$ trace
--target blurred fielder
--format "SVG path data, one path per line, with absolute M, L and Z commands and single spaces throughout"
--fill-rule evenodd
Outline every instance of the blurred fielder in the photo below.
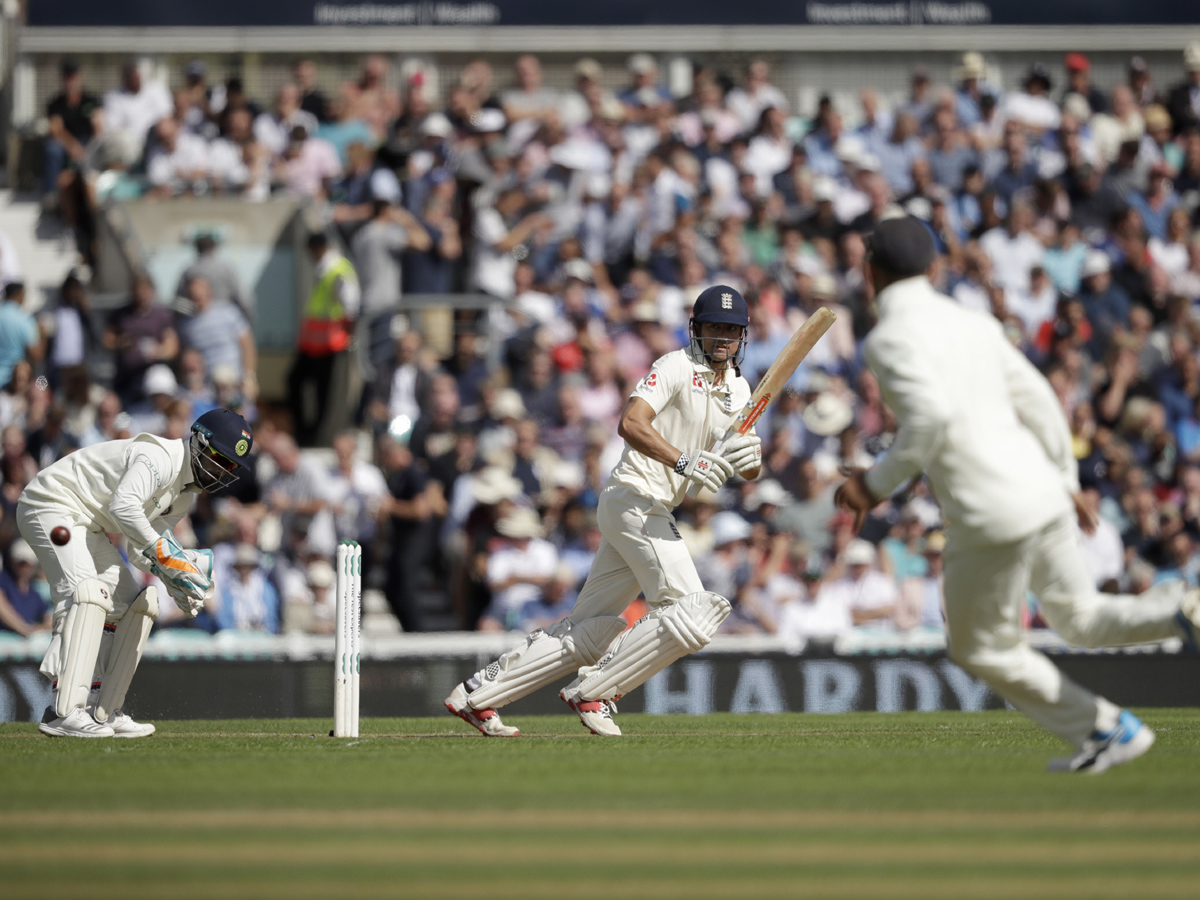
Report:
M 996 319 L 970 311 L 935 290 L 924 275 L 935 255 L 929 230 L 915 218 L 900 218 L 881 222 L 870 241 L 866 268 L 877 293 L 879 319 L 865 342 L 865 358 L 900 426 L 892 445 L 870 470 L 852 469 L 834 499 L 859 517 L 922 472 L 928 477 L 947 521 L 944 589 L 949 658 L 990 685 L 1011 704 L 1076 747 L 1074 756 L 1051 761 L 1050 770 L 1100 772 L 1140 756 L 1152 746 L 1154 733 L 1129 712 L 1075 684 L 1023 639 L 1020 614 L 1029 590 L 1037 596 L 1047 620 L 1065 641 L 1088 648 L 1182 637 L 1195 646 L 1199 591 L 1185 594 L 1181 583 L 1161 585 L 1138 597 L 1097 595 L 1085 564 L 1075 523 L 1090 531 L 1096 525 L 1089 507 L 1080 498 L 1077 468 L 1066 418 L 1048 382 L 1005 337 Z
M 663 355 L 637 386 L 623 409 L 618 430 L 628 446 L 600 496 L 597 516 L 603 539 L 572 613 L 551 627 L 531 633 L 523 643 L 457 686 L 445 702 L 448 709 L 488 736 L 518 736 L 518 728 L 503 725 L 496 709 L 578 670 L 578 677 L 559 694 L 594 734 L 614 736 L 622 734 L 612 719 L 616 700 L 678 659 L 705 646 L 732 609 L 727 599 L 704 590 L 670 511 L 682 501 L 692 483 L 715 493 L 735 472 L 748 480 L 759 476 L 762 442 L 752 432 L 729 441 L 716 453 L 713 448 L 752 396 L 749 385 L 736 368 L 743 355 L 748 319 L 747 303 L 735 289 L 718 284 L 701 292 L 693 307 L 690 347 Z M 619 614 L 641 593 L 653 610 L 627 630 Z
M 196 494 L 233 483 L 254 440 L 243 417 L 227 409 L 214 409 L 197 419 L 187 440 L 169 440 L 148 434 L 102 443 L 78 450 L 39 472 L 22 493 L 17 504 L 17 526 L 38 557 L 49 584 L 54 606 L 55 633 L 40 670 L 52 681 L 55 700 L 39 728 L 46 735 L 80 737 L 141 737 L 153 733 L 154 725 L 135 723 L 121 708 L 159 608 L 158 590 L 154 585 L 141 590 L 106 534 L 119 533 L 126 537 L 130 561 L 140 569 L 160 578 L 179 607 L 193 618 L 213 593 L 212 552 L 182 550 L 171 531 L 188 511 Z

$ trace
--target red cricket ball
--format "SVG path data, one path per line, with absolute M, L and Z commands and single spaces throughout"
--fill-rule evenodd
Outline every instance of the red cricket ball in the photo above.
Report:
M 67 544 L 71 538 L 70 530 L 65 526 L 60 525 L 53 528 L 50 533 L 50 539 L 55 545 L 62 546 Z

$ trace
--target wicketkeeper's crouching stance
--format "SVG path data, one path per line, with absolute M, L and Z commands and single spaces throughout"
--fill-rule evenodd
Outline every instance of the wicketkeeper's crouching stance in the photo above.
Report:
M 153 585 L 142 591 L 106 534 L 124 534 L 132 564 L 160 578 L 180 609 L 195 617 L 213 591 L 212 552 L 182 550 L 171 531 L 188 511 L 196 494 L 235 482 L 254 440 L 249 426 L 238 413 L 216 408 L 197 419 L 187 440 L 169 440 L 146 434 L 80 449 L 41 471 L 24 490 L 17 505 L 17 527 L 37 555 L 50 586 L 54 608 L 54 637 L 40 668 L 55 690 L 54 705 L 38 728 L 47 735 L 81 737 L 140 737 L 153 733 L 155 726 L 134 722 L 121 708 L 159 608 L 158 591 Z
M 521 644 L 456 687 L 445 702 L 448 709 L 488 736 L 515 737 L 519 729 L 502 724 L 496 709 L 578 670 L 578 677 L 559 694 L 594 734 L 621 735 L 612 718 L 615 701 L 678 659 L 707 645 L 732 608 L 726 598 L 704 590 L 670 512 L 681 502 L 692 483 L 715 492 L 735 472 L 750 480 L 759 476 L 762 441 L 751 432 L 714 447 L 751 397 L 749 385 L 736 369 L 742 355 L 749 314 L 743 297 L 733 288 L 717 284 L 701 293 L 693 307 L 690 348 L 663 355 L 633 392 L 622 413 L 618 431 L 628 446 L 599 498 L 598 520 L 603 539 L 572 613 L 548 629 L 535 631 Z M 619 614 L 641 593 L 653 610 L 627 630 Z

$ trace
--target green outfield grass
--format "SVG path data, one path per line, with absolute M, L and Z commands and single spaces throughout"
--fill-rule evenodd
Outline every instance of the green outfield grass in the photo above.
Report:
M 1143 716 L 1158 732 L 1158 743 L 1145 758 L 1099 777 L 1047 775 L 1044 764 L 1064 747 L 1015 713 L 662 717 L 620 715 L 624 740 L 595 739 L 569 717 L 516 718 L 525 735 L 516 740 L 486 740 L 454 719 L 365 720 L 361 739 L 329 739 L 327 720 L 160 722 L 158 735 L 135 741 L 44 739 L 32 725 L 0 725 L 0 896 L 8 898 L 502 898 L 929 898 L 970 900 L 1195 898 L 1200 895 L 1200 710 L 1151 710 Z

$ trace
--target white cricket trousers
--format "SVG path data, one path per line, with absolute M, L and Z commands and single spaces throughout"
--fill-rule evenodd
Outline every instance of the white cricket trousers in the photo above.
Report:
M 576 623 L 598 616 L 619 616 L 641 592 L 651 607 L 659 607 L 676 601 L 686 595 L 704 590 L 691 557 L 676 528 L 674 518 L 664 505 L 623 484 L 610 482 L 601 493 L 596 516 L 603 539 L 569 618 Z
M 1115 705 L 1072 682 L 1045 656 L 1025 643 L 1020 614 L 1029 590 L 1037 597 L 1046 620 L 1066 642 L 1090 648 L 1156 641 L 1179 636 L 1174 620 L 1184 589 L 1180 582 L 1158 585 L 1140 596 L 1097 594 L 1085 564 L 1074 518 L 1065 514 L 1026 538 L 1009 543 L 961 549 L 948 545 L 945 561 L 944 591 L 948 634 L 948 654 L 955 663 L 986 682 L 1017 709 L 1078 748 L 1094 731 L 1113 728 L 1119 711 Z
M 105 618 L 111 624 L 120 620 L 141 589 L 121 555 L 104 533 L 91 531 L 75 522 L 73 515 L 65 508 L 60 510 L 34 507 L 22 501 L 17 504 L 16 517 L 18 529 L 37 557 L 48 582 L 54 609 L 55 633 L 40 670 L 52 681 L 58 677 L 61 663 L 59 629 L 80 582 L 89 579 L 97 579 L 108 589 L 113 600 L 113 612 Z M 58 525 L 68 527 L 71 537 L 67 544 L 60 546 L 50 540 L 50 532 Z

